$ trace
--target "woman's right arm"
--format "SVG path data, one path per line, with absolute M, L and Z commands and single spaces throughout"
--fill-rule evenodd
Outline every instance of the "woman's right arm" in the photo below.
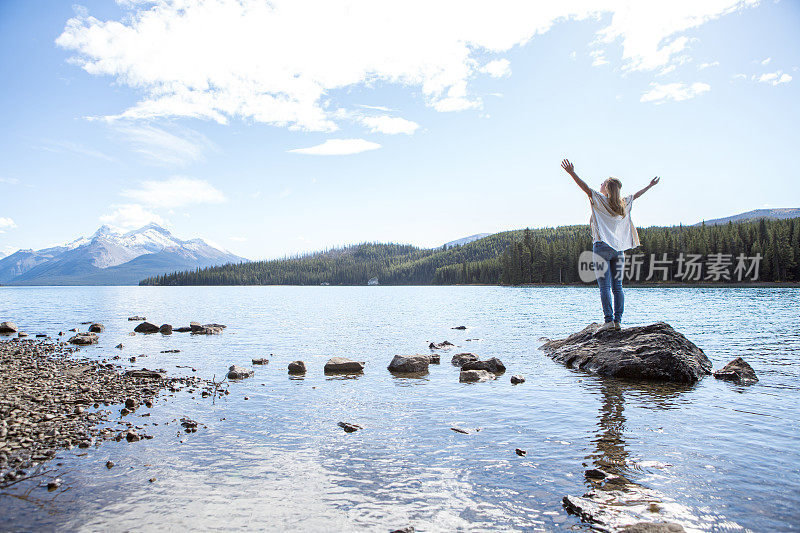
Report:
M 592 193 L 590 188 L 574 171 L 574 166 L 568 159 L 564 159 L 561 164 L 562 168 L 570 175 L 578 186 L 591 198 Z

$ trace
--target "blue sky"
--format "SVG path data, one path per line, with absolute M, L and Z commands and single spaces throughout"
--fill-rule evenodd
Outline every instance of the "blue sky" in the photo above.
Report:
M 429 247 L 478 232 L 583 223 L 588 219 L 587 200 L 558 165 L 570 157 L 580 175 L 595 187 L 609 174 L 622 178 L 624 191 L 632 193 L 659 174 L 662 183 L 638 201 L 633 218 L 639 226 L 690 223 L 758 208 L 800 206 L 796 155 L 800 139 L 800 3 L 792 1 L 766 2 L 723 0 L 661 3 L 609 1 L 605 2 L 365 2 L 275 1 L 270 9 L 255 1 L 88 2 L 75 7 L 63 2 L 0 2 L 0 191 L 0 253 L 59 244 L 94 232 L 103 222 L 127 230 L 155 220 L 183 238 L 200 236 L 248 259 L 274 257 L 362 241 L 400 242 Z

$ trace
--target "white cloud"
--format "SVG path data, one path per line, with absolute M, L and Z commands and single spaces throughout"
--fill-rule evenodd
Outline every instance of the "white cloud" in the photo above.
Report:
M 753 76 L 752 79 L 758 82 L 770 84 L 776 86 L 783 83 L 787 83 L 792 80 L 792 76 L 781 71 L 775 71 L 777 72 L 766 73 L 759 76 Z
M 195 117 L 225 123 L 233 117 L 303 130 L 332 131 L 339 129 L 331 110 L 336 108 L 335 91 L 361 85 L 396 84 L 419 92 L 427 105 L 441 112 L 481 108 L 481 97 L 470 92 L 466 83 L 482 71 L 482 59 L 521 46 L 558 23 L 590 18 L 603 21 L 592 46 L 621 50 L 621 71 L 656 71 L 672 64 L 691 42 L 684 33 L 718 17 L 757 4 L 757 0 L 677 0 L 670 2 L 643 2 L 636 0 L 574 0 L 559 2 L 428 0 L 406 0 L 392 4 L 363 0 L 197 0 L 160 0 L 151 2 L 125 1 L 121 6 L 128 11 L 118 20 L 100 20 L 81 12 L 68 21 L 56 44 L 75 53 L 72 61 L 93 76 L 109 76 L 141 93 L 141 101 L 111 118 Z M 594 62 L 610 60 L 596 57 Z
M 123 190 L 121 194 L 149 206 L 157 208 L 165 208 L 180 207 L 192 204 L 213 203 L 220 203 L 226 200 L 225 195 L 207 181 L 183 176 L 174 176 L 162 181 L 156 181 L 148 180 L 141 183 L 140 188 Z
M 769 64 L 770 63 L 772 58 L 770 57 L 768 57 L 761 61 L 761 65 L 765 66 Z
M 506 77 L 511 75 L 510 62 L 506 59 L 502 59 L 492 60 L 481 67 L 480 71 L 496 78 Z
M 138 204 L 124 204 L 120 205 L 111 205 L 115 210 L 110 214 L 100 216 L 100 221 L 105 224 L 123 229 L 138 228 L 151 223 L 155 223 L 163 226 L 168 223 L 160 216 L 152 212 Z
M 705 62 L 698 65 L 697 69 L 699 70 L 703 70 L 710 67 L 719 66 L 719 61 L 715 61 L 713 62 Z
M 0 177 L 0 183 L 12 185 L 15 185 L 19 183 L 19 179 L 15 178 Z
M 610 63 L 605 57 L 605 51 L 597 49 L 599 50 L 594 50 L 590 52 L 590 55 L 593 59 L 592 66 L 600 66 L 605 65 Z
M 232 241 L 239 242 L 245 242 L 248 240 L 244 237 L 238 236 L 231 236 L 228 238 Z
M 4 233 L 6 229 L 10 229 L 17 228 L 16 223 L 11 218 L 7 217 L 0 217 L 0 233 Z
M 114 130 L 125 138 L 133 150 L 152 163 L 164 166 L 185 166 L 192 163 L 204 161 L 204 150 L 215 147 L 205 136 L 196 131 L 189 128 L 173 127 L 174 132 L 148 124 L 143 125 L 134 123 L 130 121 L 114 122 Z
M 367 105 L 362 105 L 358 106 L 365 109 L 379 110 L 377 111 L 391 112 L 396 110 L 383 106 Z
M 380 148 L 380 144 L 362 139 L 329 139 L 321 144 L 306 148 L 300 148 L 290 150 L 287 152 L 311 155 L 350 155 Z
M 80 144 L 71 141 L 49 140 L 45 140 L 41 146 L 44 150 L 56 153 L 60 153 L 71 152 L 110 162 L 116 162 L 116 159 L 104 153 L 94 149 L 86 147 Z
M 287 197 L 291 195 L 292 191 L 288 188 L 284 188 L 279 194 L 278 197 L 282 199 Z
M 676 101 L 681 101 L 693 98 L 710 90 L 710 85 L 700 82 L 696 82 L 691 84 L 677 83 L 661 84 L 655 83 L 651 83 L 651 89 L 641 97 L 640 102 L 653 102 L 657 104 L 663 103 L 669 100 Z
M 395 134 L 403 134 L 412 135 L 419 127 L 418 123 L 399 117 L 393 117 L 386 115 L 378 116 L 363 116 L 360 121 L 366 126 L 370 128 L 370 132 L 374 133 Z

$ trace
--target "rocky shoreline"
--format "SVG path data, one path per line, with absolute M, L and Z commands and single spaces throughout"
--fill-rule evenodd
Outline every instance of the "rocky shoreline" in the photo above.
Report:
M 146 424 L 137 424 L 125 419 L 125 415 L 142 407 L 151 408 L 161 391 L 176 391 L 187 387 L 216 393 L 216 386 L 197 377 L 167 377 L 164 371 L 130 370 L 124 371 L 117 365 L 108 362 L 75 357 L 77 349 L 64 343 L 38 339 L 32 340 L 15 338 L 10 340 L 0 340 L 0 419 L 0 489 L 26 478 L 40 464 L 54 457 L 59 450 L 97 446 L 107 440 L 134 442 L 151 437 L 146 433 Z

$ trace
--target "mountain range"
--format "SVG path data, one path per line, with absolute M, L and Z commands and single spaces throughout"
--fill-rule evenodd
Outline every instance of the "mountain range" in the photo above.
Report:
M 166 229 L 156 224 L 150 224 L 139 229 L 124 233 L 118 232 L 107 226 L 102 226 L 90 237 L 82 237 L 64 245 L 37 250 L 20 250 L 0 260 L 0 284 L 13 285 L 133 285 L 143 278 L 171 272 L 246 261 L 245 259 L 213 246 L 199 238 L 184 241 L 175 237 Z
M 737 222 L 760 219 L 787 219 L 800 217 L 800 208 L 766 208 L 764 209 L 757 209 L 723 218 L 707 220 L 694 225 L 713 225 L 726 224 L 729 222 Z

